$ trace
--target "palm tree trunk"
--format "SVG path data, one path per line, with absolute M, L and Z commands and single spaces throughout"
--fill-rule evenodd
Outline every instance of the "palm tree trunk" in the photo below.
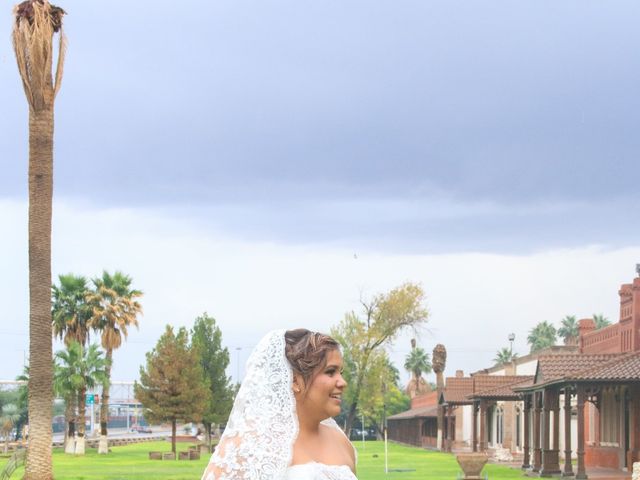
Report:
M 78 455 L 85 455 L 85 433 L 86 417 L 85 419 L 86 411 L 86 399 L 85 401 L 86 393 L 86 388 L 83 387 L 79 390 L 78 395 L 78 417 L 76 426 L 77 430 L 77 436 L 75 454 Z
M 25 475 L 25 480 L 49 480 L 53 478 L 51 457 L 52 453 L 53 380 L 51 302 L 51 238 L 53 151 L 53 107 L 51 103 L 51 107 L 37 110 L 30 108 L 29 123 L 29 241 L 29 272 L 30 314 L 29 318 L 30 338 L 29 354 L 30 364 L 30 372 L 28 384 L 28 412 L 30 424 L 30 431 L 27 453 Z
M 65 445 L 65 453 L 71 454 L 75 453 L 75 404 L 74 395 L 69 395 L 65 400 L 66 403 L 65 408 L 65 417 L 68 428 L 66 432 Z
M 100 408 L 100 424 L 101 434 L 99 442 L 98 451 L 99 454 L 107 454 L 109 450 L 108 445 L 108 432 L 107 428 L 109 409 L 110 387 L 110 380 L 112 361 L 113 349 L 107 349 L 105 354 L 106 360 L 106 369 L 105 367 L 106 380 L 102 387 L 102 400 Z

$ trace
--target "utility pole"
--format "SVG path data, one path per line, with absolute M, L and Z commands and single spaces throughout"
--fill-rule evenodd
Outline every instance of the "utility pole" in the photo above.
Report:
M 236 347 L 237 357 L 236 362 L 237 360 L 237 370 L 236 383 L 239 385 L 241 383 L 240 378 L 240 352 L 242 349 L 242 347 Z

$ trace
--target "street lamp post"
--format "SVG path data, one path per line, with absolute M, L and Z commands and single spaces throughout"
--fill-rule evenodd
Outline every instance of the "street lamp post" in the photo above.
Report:
M 515 335 L 514 333 L 510 333 L 508 337 L 508 339 L 510 343 L 510 355 L 512 358 L 513 354 L 513 343 L 515 339 Z
M 236 378 L 237 384 L 240 384 L 240 352 L 242 349 L 242 347 L 236 347 L 237 357 L 237 376 Z

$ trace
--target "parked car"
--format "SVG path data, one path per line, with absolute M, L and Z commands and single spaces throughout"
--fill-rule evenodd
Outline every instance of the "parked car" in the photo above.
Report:
M 140 425 L 135 425 L 130 428 L 130 432 L 133 433 L 152 433 L 152 429 L 148 426 Z

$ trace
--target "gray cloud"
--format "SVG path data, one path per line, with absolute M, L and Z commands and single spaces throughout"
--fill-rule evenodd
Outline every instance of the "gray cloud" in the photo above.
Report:
M 596 2 L 425 2 L 421 1 L 321 3 L 292 1 L 256 2 L 182 2 L 179 9 L 170 3 L 112 2 L 109 14 L 92 2 L 66 1 L 69 50 L 64 84 L 58 102 L 56 125 L 56 193 L 63 197 L 79 197 L 98 204 L 223 209 L 218 223 L 240 234 L 287 241 L 375 239 L 377 244 L 404 245 L 408 248 L 502 248 L 512 244 L 525 249 L 582 242 L 626 244 L 638 233 L 618 212 L 637 200 L 640 105 L 640 60 L 636 51 L 640 35 L 635 24 L 640 8 L 634 1 Z M 0 90 L 3 172 L 0 187 L 5 196 L 25 196 L 26 109 L 8 41 L 0 48 Z M 428 213 L 444 203 L 469 209 L 465 215 L 431 218 Z M 552 214 L 539 206 L 558 203 L 562 208 Z M 473 204 L 498 206 L 478 215 Z M 8 38 L 8 14 L 0 28 L 0 37 Z

